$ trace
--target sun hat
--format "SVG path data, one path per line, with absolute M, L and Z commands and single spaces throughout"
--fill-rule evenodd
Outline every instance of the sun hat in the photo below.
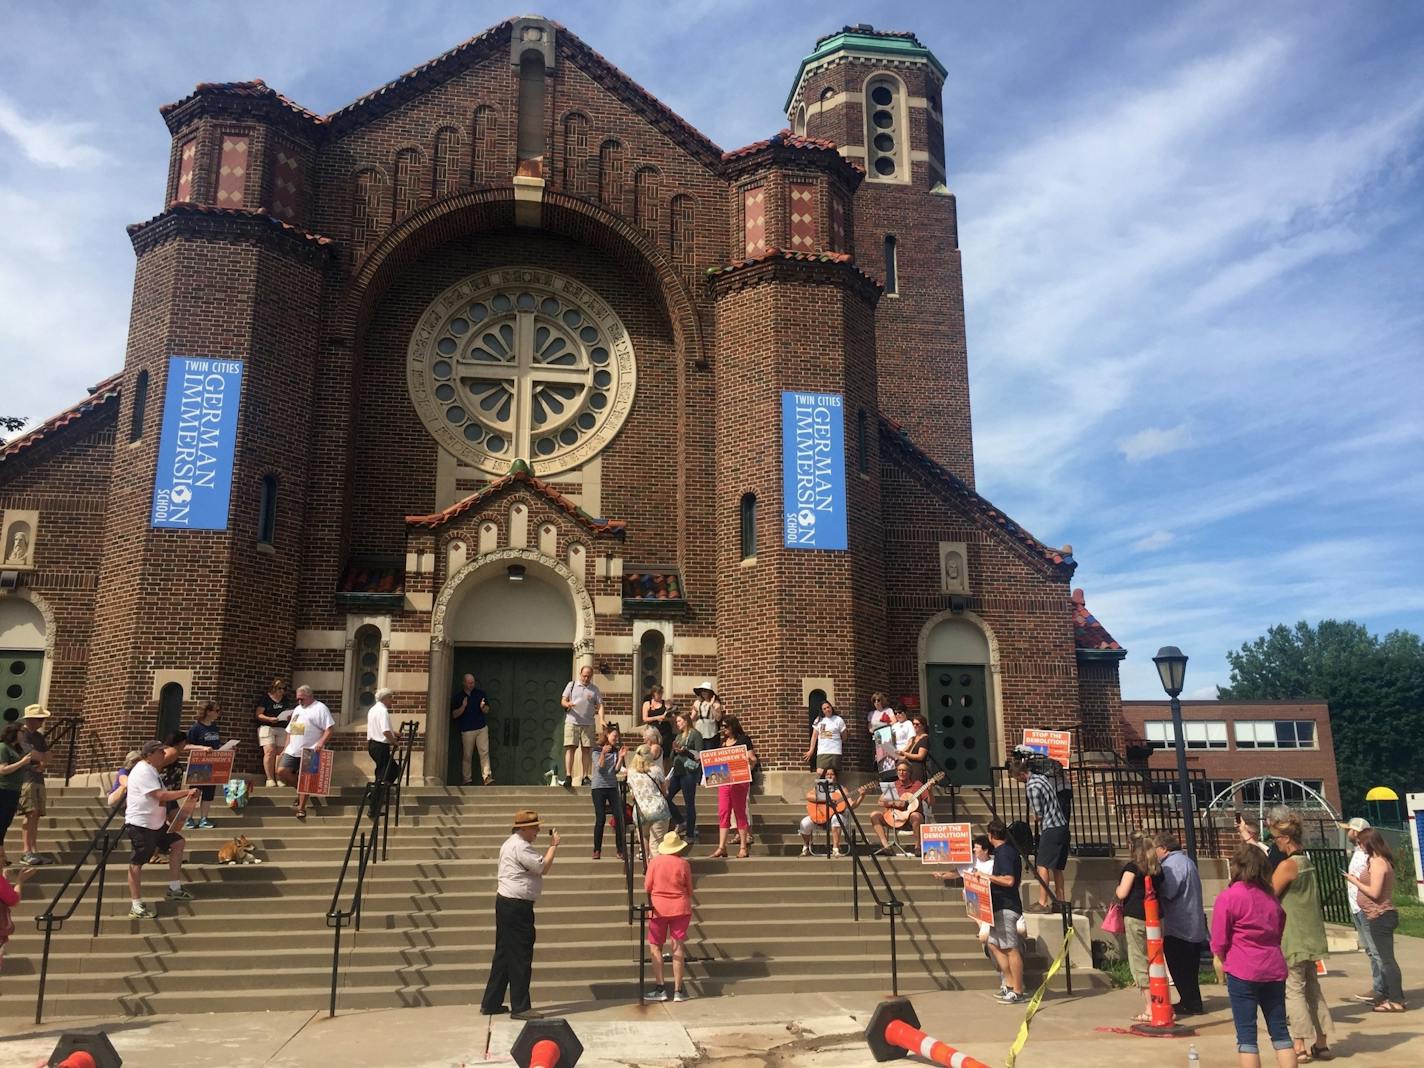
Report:
M 710 679 L 705 681 L 694 687 L 692 691 L 694 695 L 699 695 L 705 692 L 711 695 L 714 700 L 719 698 Z
M 1352 830 L 1358 833 L 1367 829 L 1371 829 L 1372 825 L 1368 820 L 1360 817 L 1355 817 L 1345 822 L 1337 824 L 1340 828 L 1346 830 Z
M 514 815 L 512 825 L 513 829 L 518 829 L 532 827 L 536 827 L 540 825 L 540 819 L 538 813 L 532 810 L 517 810 Z
M 690 843 L 683 839 L 677 831 L 667 831 L 658 847 L 658 854 L 677 854 L 689 847 Z
M 23 717 L 25 719 L 41 719 L 48 718 L 52 715 L 48 710 L 37 703 L 26 706 Z

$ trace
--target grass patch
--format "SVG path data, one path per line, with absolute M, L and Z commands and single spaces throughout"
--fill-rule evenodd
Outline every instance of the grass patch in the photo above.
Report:
M 1106 959 L 1099 970 L 1107 975 L 1115 988 L 1126 988 L 1135 986 L 1129 962 L 1125 960 L 1111 959 Z M 1211 986 L 1218 985 L 1218 979 L 1213 968 L 1204 968 L 1199 971 L 1199 983 L 1203 986 Z

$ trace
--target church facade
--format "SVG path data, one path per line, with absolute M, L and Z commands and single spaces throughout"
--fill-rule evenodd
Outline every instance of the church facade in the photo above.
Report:
M 744 722 L 769 769 L 803 768 L 809 710 L 828 697 L 858 723 L 876 690 L 926 711 L 938 758 L 962 784 L 981 783 L 1025 727 L 1076 728 L 1086 749 L 1120 748 L 1119 648 L 1071 589 L 1072 550 L 1045 545 L 975 492 L 957 213 L 945 176 L 941 63 L 915 36 L 855 26 L 822 38 L 792 77 L 783 133 L 725 152 L 562 26 L 535 17 L 505 21 L 336 112 L 318 116 L 259 82 L 207 84 L 160 110 L 173 138 L 164 210 L 129 230 L 138 263 L 124 367 L 75 406 L 0 449 L 0 648 L 7 719 L 32 701 L 86 719 L 80 764 L 102 769 L 162 728 L 185 725 L 203 700 L 220 701 L 225 735 L 250 738 L 252 699 L 275 674 L 311 686 L 342 723 L 342 749 L 364 750 L 363 719 L 379 685 L 394 689 L 393 718 L 422 720 L 426 779 L 451 776 L 450 690 L 470 670 L 491 696 L 498 779 L 543 782 L 561 743 L 559 693 L 580 664 L 593 664 L 610 712 L 627 724 L 654 683 L 680 705 L 707 679 Z

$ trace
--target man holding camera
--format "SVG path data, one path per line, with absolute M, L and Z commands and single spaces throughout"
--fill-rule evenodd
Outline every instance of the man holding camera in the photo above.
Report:
M 498 863 L 498 881 L 495 908 L 495 944 L 490 974 L 482 1000 L 481 1011 L 485 1016 L 510 1012 L 514 1020 L 540 1019 L 543 1015 L 531 1009 L 530 990 L 533 954 L 536 936 L 534 906 L 542 891 L 543 878 L 551 869 L 560 840 L 557 831 L 551 828 L 549 845 L 542 855 L 534 845 L 540 830 L 539 815 L 531 810 L 519 810 L 514 815 L 511 834 L 501 848 Z M 507 990 L 510 997 L 510 1006 L 501 1004 Z

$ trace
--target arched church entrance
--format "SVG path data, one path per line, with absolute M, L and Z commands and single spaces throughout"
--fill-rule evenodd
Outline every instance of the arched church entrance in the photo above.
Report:
M 47 632 L 47 625 L 43 613 L 27 600 L 14 596 L 0 597 L 0 726 L 20 720 L 27 705 L 41 702 Z
M 451 649 L 449 693 L 461 690 L 463 675 L 472 673 L 486 694 L 491 709 L 488 719 L 493 774 L 500 785 L 548 784 L 551 770 L 562 769 L 564 712 L 559 701 L 564 687 L 573 676 L 577 618 L 568 581 L 532 558 L 493 561 L 479 567 L 462 582 L 445 616 L 444 632 Z M 461 779 L 462 740 L 459 730 L 449 731 L 446 781 L 457 785 Z
M 921 634 L 923 705 L 932 742 L 932 753 L 953 781 L 961 786 L 989 786 L 997 749 L 998 718 L 994 713 L 996 698 L 991 642 L 982 627 L 960 615 L 946 615 L 930 621 Z

